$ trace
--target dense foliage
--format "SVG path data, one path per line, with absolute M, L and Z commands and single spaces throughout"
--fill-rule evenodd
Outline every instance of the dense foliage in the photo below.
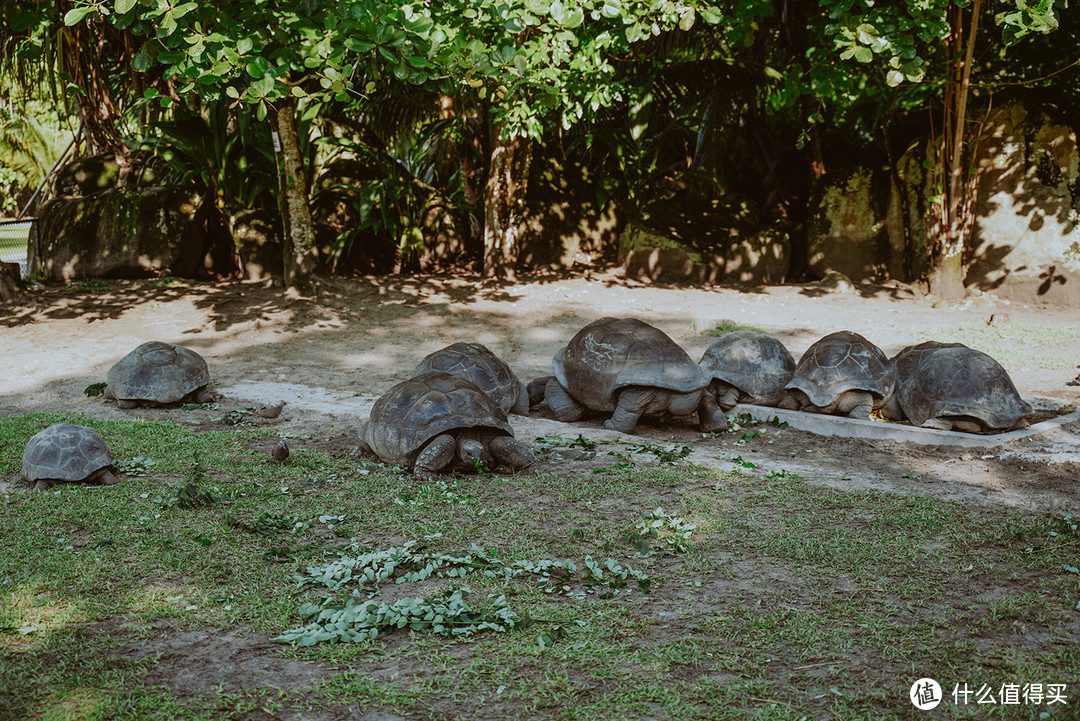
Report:
M 598 202 L 614 201 L 623 219 L 632 219 L 672 181 L 718 196 L 752 197 L 758 224 L 803 222 L 810 182 L 860 155 L 877 154 L 885 163 L 920 134 L 933 134 L 939 144 L 932 156 L 941 187 L 933 246 L 941 263 L 963 251 L 969 202 L 966 165 L 972 122 L 995 94 L 1026 93 L 1077 110 L 1078 64 L 1067 59 L 1078 41 L 1078 15 L 1060 0 L 996 2 L 941 0 L 712 1 L 696 0 L 523 0 L 422 2 L 362 0 L 176 2 L 133 0 L 23 2 L 8 0 L 0 12 L 13 31 L 4 43 L 4 85 L 74 100 L 91 148 L 123 153 L 167 134 L 176 146 L 177 118 L 191 110 L 211 119 L 226 103 L 229 116 L 216 133 L 234 133 L 237 122 L 267 123 L 273 131 L 279 178 L 276 190 L 297 268 L 306 252 L 341 259 L 343 243 L 394 246 L 400 262 L 421 255 L 432 217 L 455 218 L 470 256 L 498 274 L 512 275 L 518 245 L 504 240 L 522 223 L 534 146 L 555 146 L 598 169 Z M 290 229 L 327 221 L 319 205 L 312 221 L 307 200 L 321 191 L 327 207 L 350 218 L 321 248 Z M 322 174 L 351 161 L 357 178 L 344 185 Z M 206 178 L 210 192 L 221 198 L 221 182 Z

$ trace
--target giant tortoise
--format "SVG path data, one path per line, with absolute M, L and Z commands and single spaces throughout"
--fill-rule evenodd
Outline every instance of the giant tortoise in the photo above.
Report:
M 45 490 L 55 483 L 68 482 L 84 482 L 92 484 L 110 485 L 119 482 L 113 471 L 111 454 L 103 438 L 91 428 L 67 423 L 57 423 L 47 427 L 33 436 L 25 447 L 22 460 L 21 475 L 25 480 L 36 483 L 35 490 Z
M 127 409 L 142 405 L 165 405 L 183 402 L 205 403 L 220 400 L 220 395 L 207 389 L 210 379 L 206 362 L 199 354 L 183 346 L 155 341 L 150 341 L 142 344 L 115 363 L 109 370 L 104 395 L 108 398 L 117 400 L 120 408 Z
M 592 322 L 580 330 L 552 361 L 553 378 L 542 379 L 545 399 L 559 421 L 577 421 L 589 410 L 613 413 L 603 427 L 631 434 L 643 415 L 671 414 L 683 416 L 697 411 L 700 429 L 707 432 L 727 428 L 727 419 L 713 395 L 706 390 L 711 378 L 683 349 L 659 329 L 637 319 L 608 317 Z
M 893 392 L 895 384 L 893 368 L 885 354 L 863 336 L 849 331 L 841 331 L 827 335 L 811 345 L 799 360 L 793 378 L 785 385 L 792 395 L 780 405 L 815 413 L 845 415 L 854 418 L 868 418 L 873 410 L 882 406 Z
M 425 481 L 433 479 L 439 472 L 463 466 L 474 470 L 479 463 L 487 470 L 503 466 L 516 470 L 527 467 L 536 460 L 526 444 L 515 439 L 506 415 L 494 401 L 471 381 L 443 371 L 434 370 L 412 377 L 393 386 L 374 403 L 368 420 L 360 429 L 360 450 L 376 455 L 385 462 L 410 466 L 417 477 Z

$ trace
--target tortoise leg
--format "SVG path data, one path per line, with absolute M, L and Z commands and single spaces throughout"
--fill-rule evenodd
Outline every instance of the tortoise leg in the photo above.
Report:
M 528 384 L 526 388 L 527 395 L 530 406 L 535 406 L 544 401 L 546 387 L 549 382 L 554 380 L 554 376 L 546 376 L 535 379 Z
M 955 419 L 953 422 L 953 430 L 958 431 L 976 434 L 985 434 L 986 432 L 985 428 L 979 423 L 973 420 Z
M 847 391 L 837 400 L 834 410 L 835 413 L 844 414 L 852 418 L 868 418 L 874 409 L 874 397 L 872 393 L 865 391 Z
M 725 411 L 710 391 L 706 390 L 702 392 L 697 411 L 699 420 L 699 427 L 702 432 L 712 432 L 724 430 L 728 427 L 728 420 Z
M 507 466 L 516 471 L 532 465 L 536 459 L 529 447 L 524 443 L 510 436 L 500 436 L 493 439 L 489 444 L 489 448 L 495 460 L 500 464 Z
M 193 392 L 192 396 L 195 403 L 215 403 L 220 401 L 223 397 L 222 395 L 211 390 L 205 386 Z
M 416 458 L 413 468 L 414 473 L 421 481 L 429 481 L 434 479 L 440 471 L 450 464 L 457 451 L 457 442 L 451 434 L 443 434 L 432 439 Z
M 778 408 L 789 410 L 799 410 L 802 406 L 799 397 L 792 391 L 786 391 L 783 397 L 777 405 Z
M 528 415 L 532 402 L 532 395 L 527 389 L 523 383 L 518 382 L 518 392 L 516 402 L 509 412 L 521 415 Z
M 931 429 L 950 431 L 954 430 L 954 423 L 948 420 L 941 418 L 929 418 L 921 424 L 921 427 Z
M 120 409 L 132 409 L 138 407 L 138 402 L 134 400 L 126 399 L 121 399 L 117 401 L 117 407 Z
M 726 412 L 738 404 L 740 392 L 738 388 L 725 383 L 714 381 L 705 395 L 709 395 L 710 392 L 715 394 L 715 399 L 720 408 Z
M 564 422 L 571 422 L 579 420 L 586 413 L 586 408 L 571 397 L 556 379 L 552 377 L 545 387 L 545 397 L 546 401 L 558 420 Z
M 111 485 L 119 483 L 120 479 L 107 468 L 106 468 L 97 476 L 96 480 L 102 485 Z
M 53 484 L 50 480 L 42 479 L 37 481 L 34 487 L 33 491 L 48 491 L 52 486 Z
M 905 416 L 899 402 L 898 396 L 894 393 L 887 400 L 880 410 L 881 414 L 886 418 L 893 421 L 899 421 L 904 420 Z
M 359 428 L 358 431 L 359 440 L 357 446 L 353 450 L 351 456 L 363 455 L 372 456 L 377 455 L 365 439 L 366 439 L 368 425 L 369 421 L 364 421 Z
M 614 430 L 629 434 L 634 432 L 641 416 L 657 394 L 656 389 L 642 388 L 626 388 L 619 393 L 617 405 L 613 414 L 604 424 L 605 429 Z

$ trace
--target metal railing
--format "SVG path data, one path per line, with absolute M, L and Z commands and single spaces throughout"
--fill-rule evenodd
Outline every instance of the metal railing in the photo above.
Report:
M 20 276 L 25 278 L 28 268 L 28 246 L 30 235 L 35 228 L 37 222 L 37 218 L 24 218 L 16 220 L 0 220 L 0 262 L 17 262 L 20 266 Z

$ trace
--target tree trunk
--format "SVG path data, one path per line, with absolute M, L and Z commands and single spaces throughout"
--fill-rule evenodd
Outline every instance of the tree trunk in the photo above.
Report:
M 488 179 L 485 188 L 484 212 L 485 210 L 483 273 L 485 277 L 516 281 L 516 268 L 524 225 L 525 198 L 532 154 L 532 141 L 525 137 L 503 138 L 497 127 L 495 144 L 491 156 Z
M 284 279 L 287 287 L 302 294 L 308 294 L 314 289 L 317 264 L 317 249 L 307 189 L 307 185 L 296 120 L 294 100 L 290 97 L 283 100 L 276 113 L 275 146 L 275 157 L 278 169 L 284 244 Z
M 942 298 L 959 298 L 965 295 L 965 271 L 964 254 L 969 244 L 973 223 L 972 211 L 976 185 L 968 175 L 968 159 L 965 152 L 965 139 L 969 137 L 967 130 L 967 103 L 969 94 L 971 69 L 981 7 L 981 0 L 973 0 L 970 25 L 965 39 L 963 23 L 964 11 L 959 6 L 953 9 L 953 33 L 950 39 L 949 49 L 955 57 L 951 80 L 946 89 L 944 101 L 945 111 L 939 148 L 942 179 L 942 197 L 939 209 L 940 214 L 936 252 L 928 279 L 931 292 Z
M 20 276 L 20 267 L 18 263 L 0 262 L 0 303 L 7 303 L 15 301 L 19 296 L 19 291 L 23 285 Z

